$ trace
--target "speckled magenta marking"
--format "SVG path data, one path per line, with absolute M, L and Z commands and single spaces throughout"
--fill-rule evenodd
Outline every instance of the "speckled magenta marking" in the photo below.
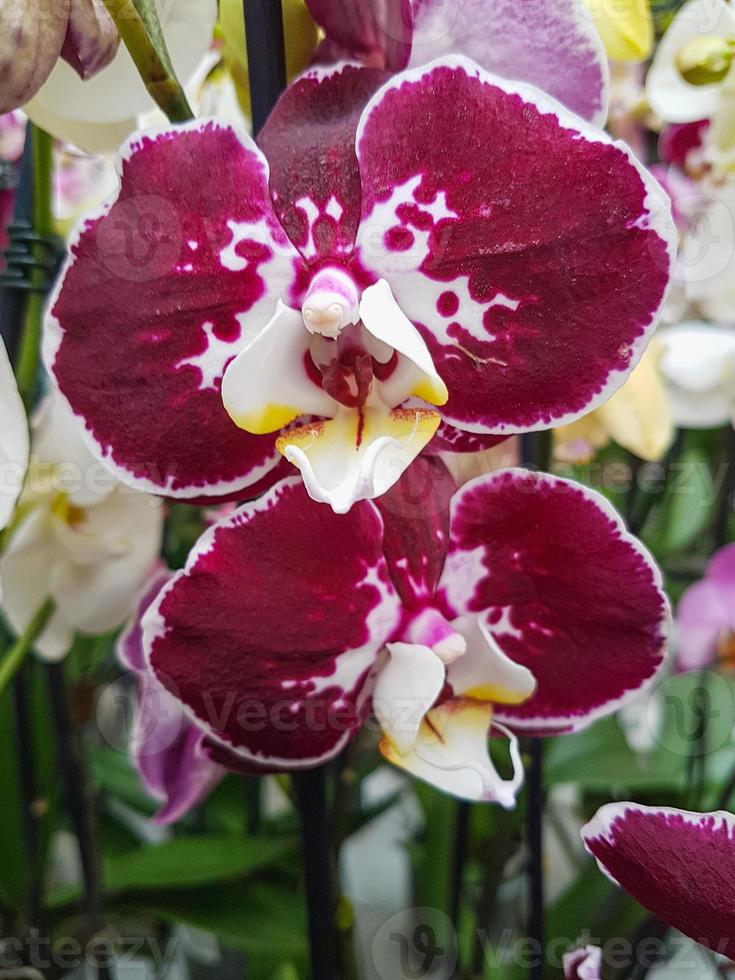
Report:
M 386 231 L 384 238 L 385 245 L 389 250 L 398 252 L 407 251 L 415 244 L 415 237 L 410 229 L 402 226 L 394 226 Z
M 456 293 L 449 291 L 445 291 L 439 297 L 437 301 L 437 312 L 444 317 L 451 317 L 456 315 L 459 309 L 459 298 Z

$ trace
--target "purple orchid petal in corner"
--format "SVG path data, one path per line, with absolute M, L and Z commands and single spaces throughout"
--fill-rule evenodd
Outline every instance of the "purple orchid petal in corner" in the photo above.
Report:
M 225 774 L 226 769 L 212 758 L 207 749 L 206 734 L 187 717 L 180 702 L 159 682 L 147 666 L 143 652 L 141 618 L 163 587 L 170 581 L 172 573 L 160 569 L 152 578 L 140 602 L 136 614 L 118 641 L 118 657 L 123 665 L 136 673 L 137 691 L 131 740 L 132 757 L 145 788 L 161 805 L 155 817 L 157 824 L 175 823 L 205 799 Z
M 686 590 L 679 601 L 676 613 L 676 663 L 680 670 L 694 670 L 717 664 L 718 658 L 731 662 L 735 643 L 735 545 L 727 545 L 718 551 L 709 562 L 704 577 Z

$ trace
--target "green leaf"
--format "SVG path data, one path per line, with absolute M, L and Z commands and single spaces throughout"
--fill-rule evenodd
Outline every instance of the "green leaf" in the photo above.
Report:
M 223 944 L 247 953 L 261 961 L 261 971 L 265 966 L 271 972 L 286 960 L 305 968 L 307 948 L 304 906 L 299 890 L 290 886 L 255 881 L 222 884 L 193 891 L 169 891 L 141 893 L 117 905 L 123 909 L 127 905 L 134 914 L 147 913 L 168 921 L 182 923 L 214 933 Z
M 545 756 L 545 782 L 549 785 L 561 783 L 576 783 L 588 791 L 611 791 L 627 789 L 674 787 L 680 783 L 683 761 L 679 758 L 662 759 L 656 765 L 650 757 L 637 755 L 629 746 L 616 718 L 611 717 L 597 722 L 588 729 L 579 733 L 559 736 L 549 742 Z
M 219 881 L 234 880 L 264 869 L 294 854 L 299 847 L 296 839 L 261 838 L 226 835 L 217 837 L 180 837 L 156 846 L 149 846 L 106 860 L 104 866 L 106 887 L 113 892 L 132 890 L 152 890 L 174 888 L 193 888 Z
M 158 808 L 158 803 L 148 795 L 142 785 L 139 777 L 128 756 L 120 750 L 97 745 L 90 747 L 89 754 L 95 784 L 101 789 L 130 806 L 151 816 Z
M 650 526 L 646 528 L 645 541 L 659 558 L 682 551 L 695 542 L 711 523 L 718 504 L 716 488 L 706 454 L 701 449 L 694 447 L 684 450 L 678 460 L 672 464 L 664 500 Z

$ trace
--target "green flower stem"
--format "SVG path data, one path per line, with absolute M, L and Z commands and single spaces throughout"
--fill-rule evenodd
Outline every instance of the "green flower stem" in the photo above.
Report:
M 36 641 L 47 625 L 55 609 L 55 601 L 49 597 L 36 613 L 22 634 L 7 652 L 0 663 L 0 694 L 5 690 L 24 662 L 26 657 L 33 647 Z
M 33 269 L 31 273 L 31 283 L 39 288 L 30 292 L 26 303 L 24 325 L 19 347 L 16 374 L 19 390 L 27 411 L 32 410 L 38 382 L 39 360 L 45 297 L 43 290 L 45 272 Z M 45 237 L 52 237 L 54 230 L 53 223 L 52 200 L 53 140 L 49 134 L 33 125 L 32 131 L 33 175 L 33 207 L 32 212 L 34 232 Z M 47 257 L 41 246 L 34 246 L 35 257 L 41 261 Z
M 194 119 L 193 113 L 173 67 L 153 0 L 103 0 L 116 25 L 123 40 L 150 95 L 171 122 L 178 123 Z

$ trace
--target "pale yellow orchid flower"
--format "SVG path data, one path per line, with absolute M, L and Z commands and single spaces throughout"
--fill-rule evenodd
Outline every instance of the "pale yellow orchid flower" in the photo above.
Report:
M 655 339 L 650 345 L 625 384 L 604 405 L 573 423 L 554 430 L 555 457 L 561 461 L 578 463 L 587 461 L 612 440 L 642 459 L 648 461 L 657 461 L 663 457 L 673 441 L 674 429 L 669 401 L 661 375 L 659 364 L 663 355 L 663 346 Z
M 629 61 L 643 61 L 650 57 L 654 42 L 654 26 L 650 0 L 585 0 L 586 6 L 599 31 L 608 55 L 612 60 Z

